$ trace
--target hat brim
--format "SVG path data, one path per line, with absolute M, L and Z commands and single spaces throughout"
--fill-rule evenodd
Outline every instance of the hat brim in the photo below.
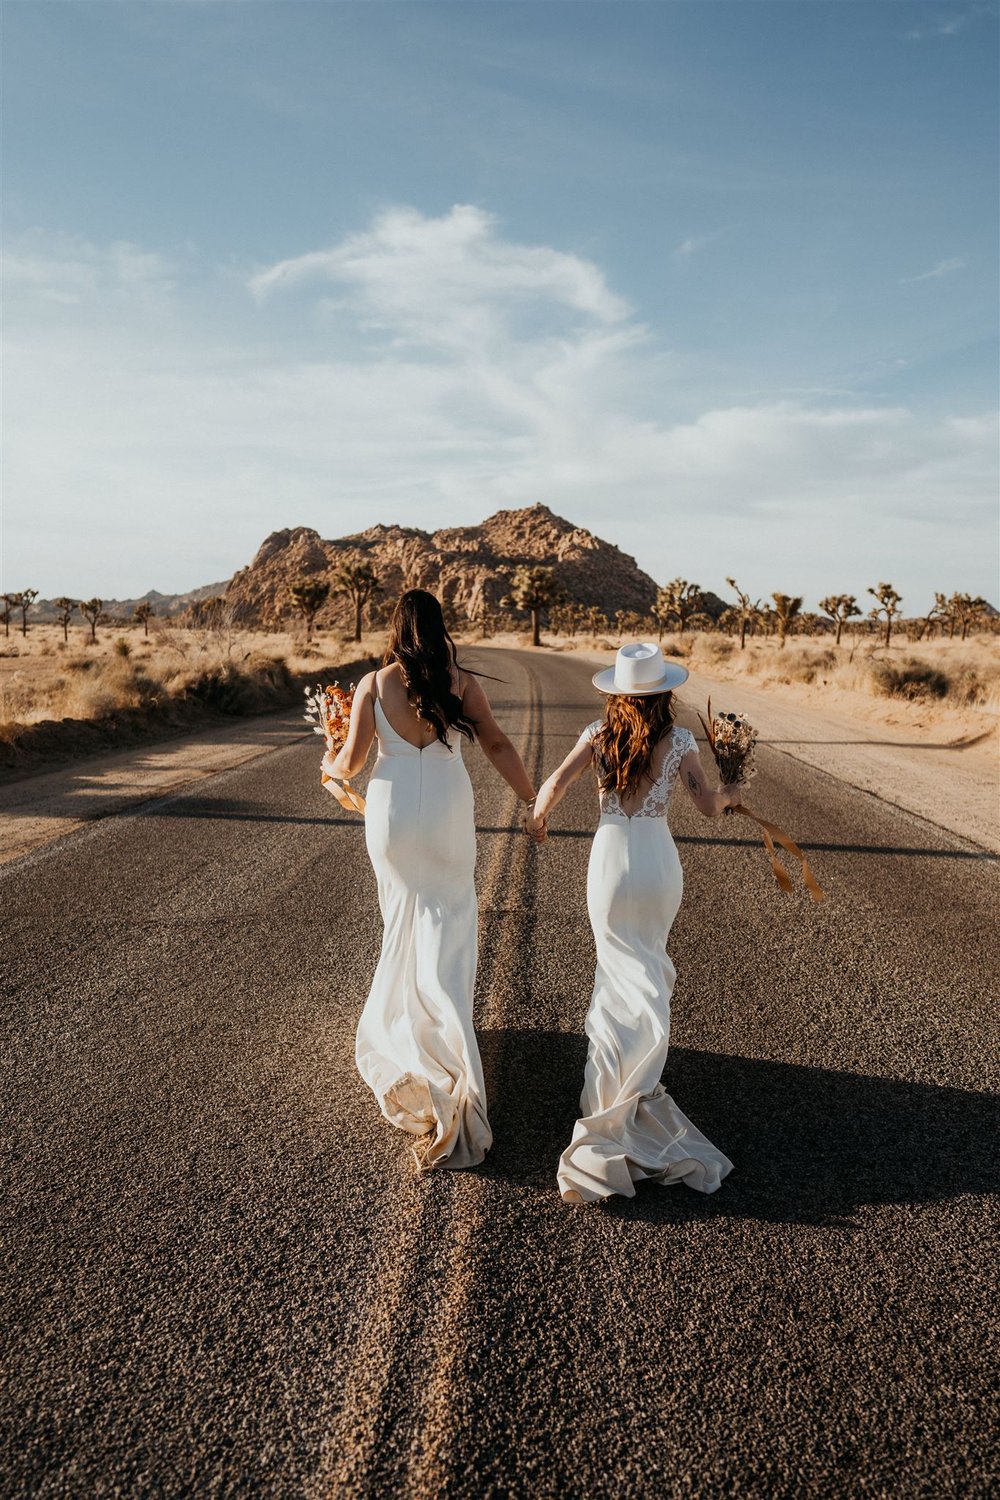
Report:
M 664 675 L 655 683 L 627 689 L 615 686 L 615 667 L 605 668 L 592 676 L 592 681 L 595 688 L 606 695 L 623 696 L 650 696 L 670 691 L 684 683 L 690 675 L 687 668 L 667 662 Z

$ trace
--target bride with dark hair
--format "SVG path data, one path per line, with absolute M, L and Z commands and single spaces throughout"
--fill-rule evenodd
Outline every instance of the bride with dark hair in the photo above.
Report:
M 474 741 L 529 809 L 536 794 L 515 747 L 495 722 L 485 691 L 475 675 L 461 668 L 437 598 L 416 588 L 403 594 L 394 610 L 383 668 L 364 677 L 356 688 L 349 733 L 340 753 L 324 762 L 328 774 L 341 781 L 359 774 L 376 739 L 379 753 L 367 787 L 366 843 L 377 878 L 384 933 L 381 954 L 357 1033 L 356 1062 L 388 1121 L 415 1138 L 413 1152 L 419 1169 L 469 1167 L 482 1161 L 491 1144 L 482 1067 L 473 1025 L 473 998 L 477 961 L 477 901 L 474 880 L 476 849 L 472 786 L 462 758 L 463 740 Z

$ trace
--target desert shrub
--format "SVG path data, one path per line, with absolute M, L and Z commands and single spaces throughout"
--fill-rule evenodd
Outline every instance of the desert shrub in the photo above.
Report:
M 690 655 L 693 649 L 693 641 L 675 636 L 668 636 L 661 642 L 661 650 L 664 657 L 684 658 Z
M 14 645 L 11 645 L 0 648 L 0 658 L 16 658 L 21 654 L 18 646 Z
M 114 651 L 116 656 L 123 659 L 129 658 L 131 654 L 131 647 L 128 641 L 124 637 L 119 637 L 114 644 Z
M 770 664 L 779 673 L 774 680 L 784 683 L 797 683 L 811 684 L 820 678 L 825 681 L 827 675 L 839 662 L 835 651 L 830 649 L 811 650 L 807 649 L 790 649 L 786 648 L 776 660 L 772 660 Z
M 737 650 L 737 643 L 727 636 L 705 634 L 698 642 L 698 654 L 708 661 L 719 662 L 726 660 Z
M 903 698 L 911 701 L 930 698 L 944 698 L 949 690 L 949 679 L 944 672 L 929 664 L 911 658 L 895 663 L 883 660 L 874 660 L 871 665 L 872 680 L 878 692 L 884 696 Z
M 237 714 L 263 707 L 292 692 L 293 680 L 284 657 L 251 653 L 245 665 L 237 666 L 228 661 L 194 673 L 184 678 L 175 678 L 171 688 L 172 695 L 195 701 L 217 712 Z
M 973 706 L 987 703 L 998 691 L 1000 673 L 995 672 L 991 675 L 972 665 L 964 664 L 950 681 L 950 695 L 961 704 Z
M 64 669 L 70 673 L 84 673 L 88 672 L 98 664 L 94 660 L 86 657 L 70 657 L 64 664 Z
M 84 719 L 102 718 L 129 706 L 116 683 L 97 678 L 80 680 L 63 704 L 65 717 Z

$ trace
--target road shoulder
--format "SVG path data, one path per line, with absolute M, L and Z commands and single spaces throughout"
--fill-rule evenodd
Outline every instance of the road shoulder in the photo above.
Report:
M 310 733 L 296 708 L 287 708 L 280 712 L 139 748 L 90 757 L 77 763 L 0 786 L 0 865 L 6 864 L 67 835 L 96 820 L 119 814 L 231 769 L 257 757 L 285 748 Z

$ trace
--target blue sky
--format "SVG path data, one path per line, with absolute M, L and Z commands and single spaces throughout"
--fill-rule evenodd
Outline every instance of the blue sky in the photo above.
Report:
M 436 528 L 538 500 L 627 549 L 661 582 L 680 573 L 720 592 L 732 572 L 753 594 L 858 592 L 887 577 L 916 612 L 938 587 L 997 595 L 997 5 L 901 0 L 563 0 L 559 3 L 396 3 L 5 0 L 4 9 L 5 435 L 2 586 L 105 597 L 178 590 L 227 577 L 273 528 L 304 523 L 332 538 L 380 521 Z

